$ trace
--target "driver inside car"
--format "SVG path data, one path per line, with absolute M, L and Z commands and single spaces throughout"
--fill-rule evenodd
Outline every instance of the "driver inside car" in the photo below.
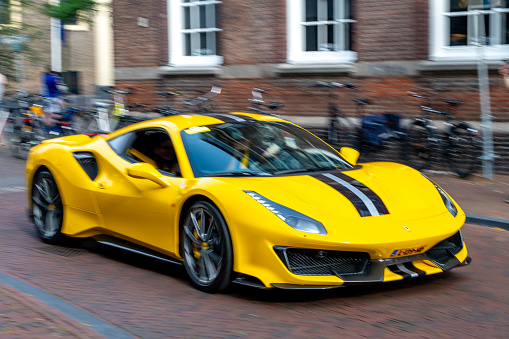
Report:
M 175 151 L 172 143 L 169 137 L 162 133 L 158 133 L 153 135 L 151 139 L 153 146 L 151 157 L 155 162 L 158 169 L 177 175 L 180 175 L 179 167 Z

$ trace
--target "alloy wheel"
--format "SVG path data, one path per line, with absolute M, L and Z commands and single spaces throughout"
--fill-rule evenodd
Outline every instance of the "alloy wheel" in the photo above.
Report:
M 55 240 L 59 237 L 63 218 L 63 205 L 57 185 L 51 173 L 45 171 L 41 171 L 35 176 L 32 189 L 32 209 L 35 225 L 39 235 L 44 240 Z

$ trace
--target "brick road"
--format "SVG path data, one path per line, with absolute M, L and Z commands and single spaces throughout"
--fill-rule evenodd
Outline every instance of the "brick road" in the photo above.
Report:
M 0 178 L 3 189 L 0 196 L 0 272 L 56 297 L 134 337 L 145 338 L 278 338 L 331 338 L 341 336 L 352 338 L 392 337 L 445 338 L 508 338 L 509 329 L 509 295 L 506 291 L 509 280 L 509 267 L 506 262 L 509 257 L 509 232 L 475 225 L 464 225 L 464 236 L 474 262 L 469 266 L 438 275 L 400 282 L 322 291 L 299 292 L 263 291 L 239 286 L 224 294 L 205 294 L 194 289 L 189 285 L 182 268 L 119 251 L 79 244 L 67 247 L 45 245 L 38 240 L 25 212 L 26 205 L 24 193 L 17 188 L 8 191 L 6 183 L 13 181 L 18 187 L 23 163 L 9 157 L 4 148 L 0 150 Z M 0 338 L 52 337 L 56 336 L 85 338 L 98 337 L 93 326 L 81 323 L 41 302 L 34 296 L 28 295 L 0 283 Z M 443 179 L 449 185 L 455 185 L 455 194 L 463 194 L 464 203 L 480 189 L 484 200 L 502 197 L 506 186 L 501 186 L 499 194 L 492 189 L 499 186 L 468 185 L 468 190 L 462 190 L 454 180 Z M 488 200 L 476 203 L 468 202 L 469 206 L 489 206 Z M 500 217 L 504 217 L 504 204 L 500 201 Z M 452 187 L 443 186 L 446 190 L 453 191 Z

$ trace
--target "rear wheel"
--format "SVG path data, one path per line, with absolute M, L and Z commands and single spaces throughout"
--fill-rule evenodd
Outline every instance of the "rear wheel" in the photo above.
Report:
M 43 170 L 36 173 L 33 181 L 31 194 L 32 200 L 32 212 L 37 233 L 43 242 L 54 244 L 60 243 L 64 240 L 64 236 L 61 232 L 63 217 L 63 206 L 60 194 L 55 180 L 52 174 L 48 170 Z
M 403 152 L 402 157 L 406 159 L 410 166 L 417 170 L 421 171 L 423 169 L 428 168 L 431 164 L 433 157 L 433 155 L 436 151 L 436 143 L 432 140 L 435 140 L 433 131 L 422 122 L 416 121 L 411 124 L 407 130 L 407 138 L 402 148 Z
M 191 206 L 187 211 L 181 226 L 180 237 L 180 250 L 185 269 L 193 284 L 196 288 L 202 291 L 212 293 L 224 290 L 228 287 L 231 281 L 233 262 L 233 255 L 230 235 L 225 221 L 218 209 L 213 205 L 205 201 L 198 201 Z
M 451 128 L 448 138 L 447 153 L 447 157 L 450 167 L 459 177 L 464 178 L 470 175 L 474 171 L 477 164 L 477 159 L 480 153 L 480 148 L 481 144 L 480 137 L 475 133 L 469 130 L 468 125 L 459 125 Z

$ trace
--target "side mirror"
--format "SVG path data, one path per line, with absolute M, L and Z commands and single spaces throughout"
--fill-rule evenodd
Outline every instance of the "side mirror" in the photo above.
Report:
M 352 148 L 348 147 L 342 147 L 340 150 L 340 155 L 347 161 L 353 165 L 356 165 L 360 154 L 358 151 Z
M 165 178 L 159 173 L 155 167 L 147 163 L 138 163 L 130 165 L 127 169 L 128 176 L 139 179 L 145 179 L 149 180 L 158 184 L 162 187 L 169 187 L 171 184 L 165 180 Z

